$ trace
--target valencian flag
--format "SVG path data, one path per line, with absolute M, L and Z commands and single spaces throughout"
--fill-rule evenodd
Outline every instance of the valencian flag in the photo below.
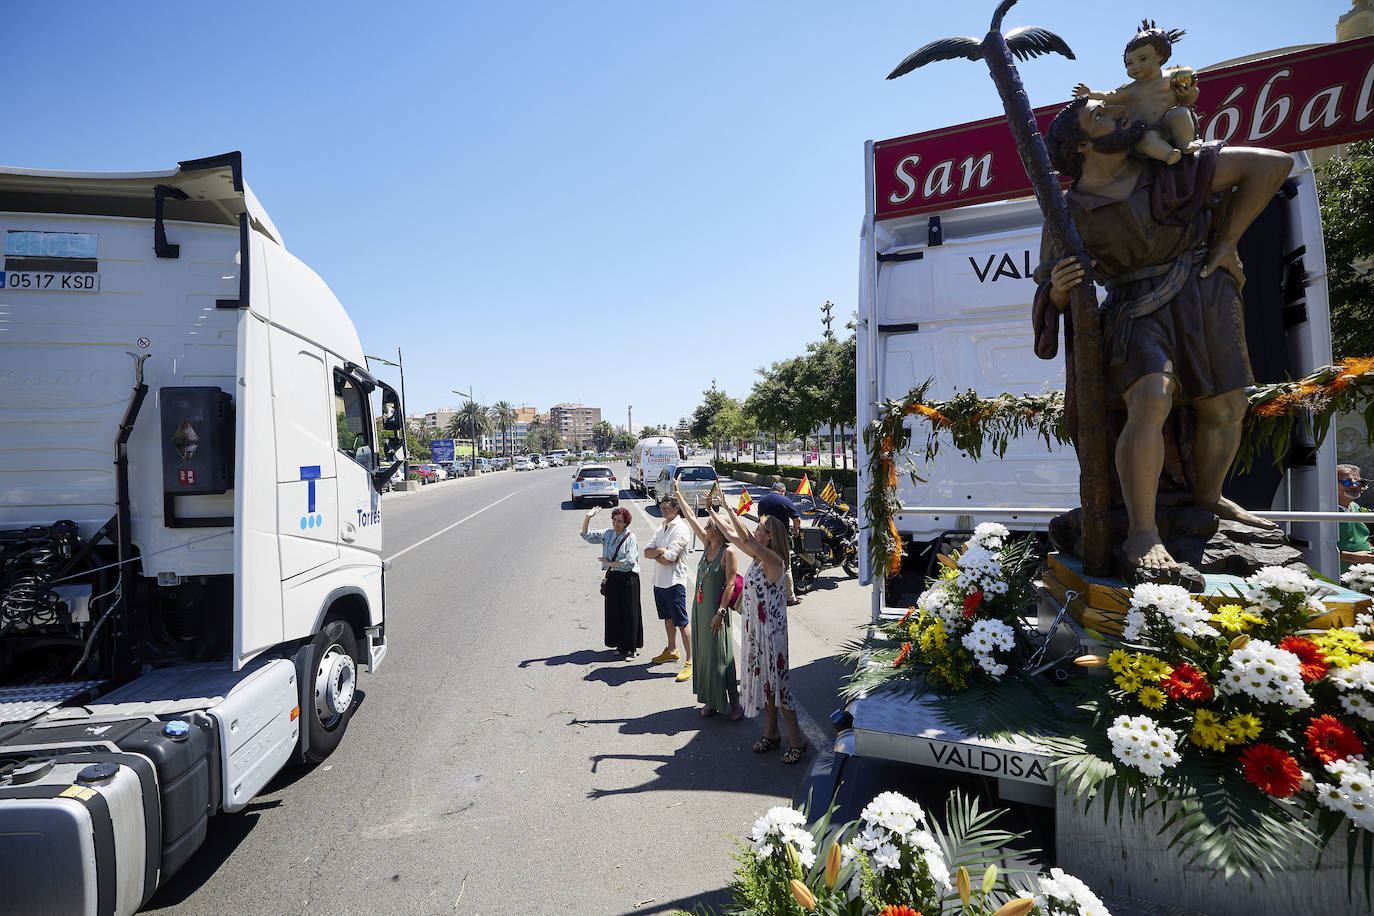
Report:
M 743 489 L 737 510 L 737 515 L 742 515 L 752 507 L 753 503 L 752 499 L 746 488 Z
M 833 505 L 837 502 L 839 495 L 833 485 L 833 481 L 828 481 L 820 494 L 820 499 L 828 504 Z
M 804 474 L 796 492 L 797 495 L 812 495 L 812 490 L 807 475 Z

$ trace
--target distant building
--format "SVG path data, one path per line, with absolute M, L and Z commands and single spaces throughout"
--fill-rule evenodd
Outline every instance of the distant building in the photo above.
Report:
M 599 407 L 589 407 L 579 404 L 559 404 L 550 408 L 548 421 L 551 428 L 560 434 L 565 447 L 572 449 L 579 449 L 592 444 L 594 428 L 601 420 L 601 411 Z

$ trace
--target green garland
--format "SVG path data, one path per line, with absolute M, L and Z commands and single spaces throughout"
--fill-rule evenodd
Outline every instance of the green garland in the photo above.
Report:
M 901 509 L 897 491 L 896 455 L 910 444 L 904 421 L 912 415 L 928 421 L 924 459 L 928 467 L 938 455 L 943 433 L 948 433 L 953 446 L 978 461 L 986 448 L 1001 459 L 1012 439 L 1032 432 L 1049 447 L 1071 443 L 1064 426 L 1064 392 L 1058 391 L 980 398 L 973 389 L 945 400 L 929 400 L 927 394 L 934 381 L 930 378 L 901 398 L 879 403 L 878 419 L 863 431 L 868 450 L 870 485 L 863 504 L 869 523 L 869 549 L 874 574 L 896 575 L 901 568 L 902 549 L 894 518 Z M 1280 463 L 1288 452 L 1295 427 L 1300 423 L 1318 446 L 1325 440 L 1334 411 L 1363 412 L 1368 441 L 1374 442 L 1374 357 L 1348 359 L 1322 368 L 1296 381 L 1257 386 L 1247 393 L 1249 403 L 1237 457 L 1238 471 L 1249 471 L 1257 455 L 1268 449 Z M 907 470 L 914 485 L 925 481 L 912 461 Z

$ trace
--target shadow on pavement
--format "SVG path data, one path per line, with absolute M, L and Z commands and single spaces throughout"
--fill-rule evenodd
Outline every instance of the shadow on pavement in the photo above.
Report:
M 664 677 L 676 677 L 677 669 L 666 667 L 651 668 L 645 663 L 633 662 L 620 663 L 599 668 L 588 673 L 583 680 L 601 682 L 613 687 L 621 686 L 632 682 L 653 680 Z
M 210 818 L 205 841 L 180 870 L 156 891 L 143 910 L 152 911 L 182 904 L 208 881 L 252 831 L 260 816 L 257 811 L 265 807 L 275 806 L 278 802 L 250 804 L 244 811 Z
M 621 916 L 640 916 L 644 914 L 675 913 L 682 911 L 689 913 L 706 912 L 717 913 L 722 912 L 731 901 L 727 890 L 722 889 L 690 898 L 682 898 L 671 901 L 653 901 L 652 905 L 646 904 L 626 912 Z M 710 910 L 698 910 L 697 906 L 707 906 Z
M 615 657 L 612 649 L 598 650 L 582 649 L 564 655 L 527 659 L 520 662 L 518 667 L 523 669 L 541 663 L 545 666 L 574 665 L 587 665 L 606 661 L 608 656 Z

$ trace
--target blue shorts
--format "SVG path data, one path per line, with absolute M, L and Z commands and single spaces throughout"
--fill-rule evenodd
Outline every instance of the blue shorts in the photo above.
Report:
M 677 627 L 688 627 L 689 621 L 686 606 L 686 590 L 684 585 L 676 585 L 665 588 L 653 587 L 658 619 L 671 620 Z

